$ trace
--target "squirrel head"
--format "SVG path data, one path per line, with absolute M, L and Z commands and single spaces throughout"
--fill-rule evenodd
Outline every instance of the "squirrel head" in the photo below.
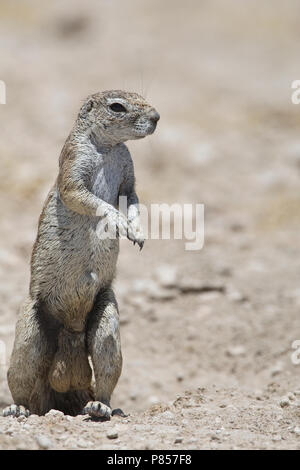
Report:
M 119 90 L 112 90 L 97 93 L 89 96 L 85 101 L 79 112 L 78 119 L 81 129 L 88 131 L 99 139 L 114 144 L 120 143 L 129 140 L 139 139 L 151 134 L 155 131 L 157 123 L 160 117 L 157 111 L 150 105 L 146 101 L 143 97 L 135 93 L 127 92 Z

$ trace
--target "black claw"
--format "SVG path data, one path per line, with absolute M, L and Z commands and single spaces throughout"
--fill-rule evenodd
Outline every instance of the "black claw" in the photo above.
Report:
M 129 416 L 129 415 L 124 413 L 123 410 L 122 410 L 118 408 L 119 409 L 114 409 L 112 412 L 112 416 L 119 416 L 125 418 Z
M 144 245 L 144 241 L 143 241 L 139 243 L 140 251 L 141 251 Z

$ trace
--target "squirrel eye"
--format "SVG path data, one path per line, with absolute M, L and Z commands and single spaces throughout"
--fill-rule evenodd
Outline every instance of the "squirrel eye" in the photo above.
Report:
M 115 112 L 127 112 L 126 108 L 121 104 L 116 102 L 117 103 L 113 103 L 110 105 L 110 109 Z

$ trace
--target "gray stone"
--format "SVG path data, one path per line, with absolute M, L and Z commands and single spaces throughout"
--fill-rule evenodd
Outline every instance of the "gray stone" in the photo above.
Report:
M 183 438 L 181 437 L 177 437 L 174 442 L 176 444 L 182 443 L 183 442 Z
M 111 429 L 107 431 L 106 437 L 109 439 L 117 439 L 118 437 L 118 433 L 116 429 Z
M 45 417 L 64 417 L 64 413 L 58 410 L 52 409 L 47 413 L 46 412 Z

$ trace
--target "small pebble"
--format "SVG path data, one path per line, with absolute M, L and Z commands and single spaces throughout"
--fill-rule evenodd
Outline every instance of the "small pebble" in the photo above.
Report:
M 160 265 L 156 270 L 155 274 L 158 281 L 161 286 L 166 287 L 175 287 L 177 282 L 177 271 L 175 267 L 168 265 Z
M 296 400 L 295 399 L 295 397 L 294 393 L 290 392 L 287 394 L 288 399 L 292 401 Z
M 45 413 L 45 417 L 64 417 L 64 413 L 58 410 L 52 409 L 46 414 Z
M 174 413 L 171 412 L 167 410 L 168 411 L 163 412 L 161 415 L 161 417 L 168 419 L 174 419 L 175 417 Z
M 107 438 L 110 439 L 117 439 L 118 437 L 118 432 L 114 429 L 112 429 L 108 431 L 106 435 Z
M 275 366 L 271 368 L 270 373 L 271 377 L 273 377 L 280 374 L 284 369 L 284 365 L 280 362 L 276 364 L 275 365 Z
M 154 405 L 159 403 L 159 401 L 158 397 L 154 396 L 150 396 L 148 400 L 148 401 L 150 405 Z
M 40 435 L 36 436 L 36 441 L 40 448 L 47 450 L 47 449 L 51 449 L 53 446 L 53 444 L 51 440 L 47 437 L 43 435 Z
M 240 292 L 238 291 L 232 291 L 227 293 L 227 297 L 230 298 L 228 299 L 234 302 L 242 302 L 248 299 L 247 298 L 247 297 Z
M 93 446 L 93 443 L 90 441 L 85 441 L 82 439 L 78 440 L 77 443 L 78 447 L 83 448 L 89 448 Z
M 245 347 L 241 345 L 236 345 L 238 346 L 233 346 L 229 348 L 228 348 L 226 352 L 229 357 L 236 357 L 245 355 L 246 351 Z
M 132 401 L 135 401 L 136 400 L 138 395 L 137 394 L 136 392 L 131 392 L 129 396 Z
M 24 415 L 23 415 L 22 415 L 18 417 L 17 420 L 18 422 L 22 422 L 27 419 L 26 418 Z
M 178 382 L 182 382 L 184 379 L 184 375 L 180 373 L 178 375 L 177 373 L 176 379 Z
M 175 444 L 182 443 L 183 442 L 183 438 L 181 437 L 177 437 L 174 442 Z
M 282 408 L 290 406 L 290 401 L 288 397 L 282 397 L 279 403 L 279 404 Z

